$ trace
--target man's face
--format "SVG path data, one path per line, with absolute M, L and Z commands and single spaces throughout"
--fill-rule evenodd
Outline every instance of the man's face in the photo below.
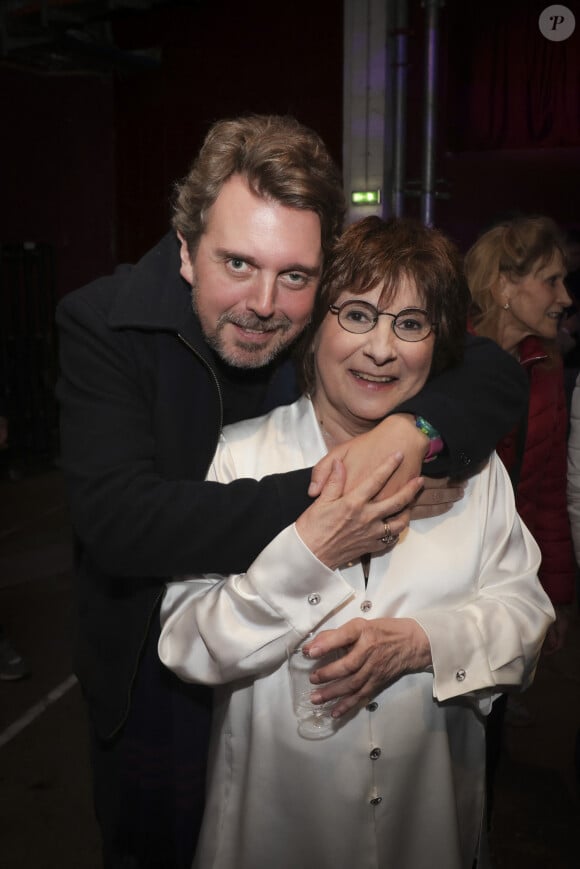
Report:
M 289 208 L 275 201 L 255 196 L 242 176 L 234 175 L 226 182 L 208 213 L 205 232 L 201 236 L 193 261 L 183 240 L 181 248 L 181 274 L 192 287 L 192 300 L 207 342 L 230 365 L 245 368 L 256 368 L 268 364 L 301 333 L 309 319 L 322 268 L 321 230 L 318 216 L 314 211 Z

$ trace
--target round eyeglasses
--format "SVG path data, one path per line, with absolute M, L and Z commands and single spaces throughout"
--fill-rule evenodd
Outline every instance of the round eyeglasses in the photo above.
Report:
M 436 324 L 431 323 L 425 310 L 414 308 L 406 308 L 396 314 L 378 310 L 375 306 L 368 302 L 355 300 L 347 300 L 339 306 L 329 305 L 330 312 L 338 316 L 339 325 L 348 332 L 359 334 L 370 332 L 376 325 L 380 316 L 388 316 L 393 318 L 392 327 L 397 337 L 404 341 L 415 342 L 424 340 L 436 328 Z

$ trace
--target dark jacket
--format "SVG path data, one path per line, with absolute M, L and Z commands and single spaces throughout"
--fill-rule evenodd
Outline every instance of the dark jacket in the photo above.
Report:
M 566 498 L 567 470 L 567 414 L 562 365 L 560 358 L 549 363 L 544 343 L 536 337 L 528 337 L 519 344 L 520 362 L 530 379 L 530 394 L 525 447 L 516 431 L 499 441 L 497 450 L 507 468 L 512 468 L 517 461 L 518 442 L 524 447 L 516 494 L 516 500 L 519 513 L 540 546 L 542 559 L 539 575 L 545 590 L 554 604 L 570 603 L 574 596 L 575 568 Z
M 129 709 L 131 687 L 150 620 L 157 617 L 156 605 L 168 577 L 184 573 L 243 571 L 271 539 L 306 509 L 309 470 L 271 476 L 260 482 L 241 480 L 227 486 L 204 482 L 222 424 L 222 406 L 216 372 L 191 307 L 190 289 L 179 275 L 179 245 L 170 233 L 135 266 L 126 266 L 66 297 L 58 306 L 57 321 L 60 331 L 61 375 L 57 392 L 61 407 L 61 461 L 66 480 L 76 543 L 79 618 L 76 669 L 99 734 L 111 734 L 121 727 Z M 519 366 L 490 342 L 472 338 L 465 365 L 439 376 L 401 409 L 423 415 L 442 432 L 449 451 L 428 466 L 430 473 L 464 473 L 487 456 L 501 435 L 510 429 L 524 408 L 527 388 Z M 249 410 L 248 416 L 294 399 L 282 365 L 274 375 L 262 407 Z

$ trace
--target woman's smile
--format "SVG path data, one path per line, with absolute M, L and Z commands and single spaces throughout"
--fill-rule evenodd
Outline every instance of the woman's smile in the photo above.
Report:
M 395 376 L 374 374 L 355 370 L 351 370 L 351 373 L 355 379 L 363 382 L 363 384 L 371 386 L 382 386 L 391 384 L 398 379 Z

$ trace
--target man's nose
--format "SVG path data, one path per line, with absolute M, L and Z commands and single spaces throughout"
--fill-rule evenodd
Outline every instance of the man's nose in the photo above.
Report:
M 258 316 L 262 318 L 269 318 L 274 314 L 276 301 L 276 277 L 261 273 L 257 277 L 246 300 L 246 307 Z

